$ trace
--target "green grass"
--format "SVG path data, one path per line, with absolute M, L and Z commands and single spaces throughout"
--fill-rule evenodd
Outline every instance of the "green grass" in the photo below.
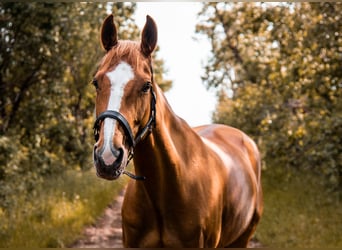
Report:
M 256 238 L 261 241 L 264 246 L 269 247 L 311 248 L 342 247 L 342 202 L 337 192 L 329 191 L 320 177 L 307 171 L 289 170 L 268 170 L 263 172 L 264 206 L 264 213 L 261 221 L 257 229 Z
M 0 247 L 65 247 L 71 244 L 81 233 L 85 225 L 93 223 L 98 216 L 102 214 L 107 205 L 111 203 L 127 181 L 127 178 L 121 178 L 117 181 L 111 182 L 98 178 L 93 171 L 86 172 L 70 171 L 58 177 L 47 179 L 43 185 L 37 189 L 29 199 L 20 195 L 16 198 L 16 204 L 9 213 L 0 209 Z

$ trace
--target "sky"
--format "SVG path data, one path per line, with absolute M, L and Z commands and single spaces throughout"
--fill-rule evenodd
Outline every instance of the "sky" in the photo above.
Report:
M 204 36 L 196 35 L 195 28 L 197 21 L 197 14 L 201 9 L 201 4 L 194 2 L 187 2 L 183 3 L 177 2 L 172 3 L 162 2 L 137 2 L 137 8 L 135 14 L 135 20 L 138 27 L 142 30 L 146 20 L 146 15 L 150 15 L 156 22 L 158 29 L 158 43 L 160 50 L 158 53 L 158 57 L 163 59 L 167 70 L 168 71 L 165 78 L 173 81 L 173 86 L 165 95 L 174 111 L 179 116 L 186 120 L 190 126 L 197 126 L 211 123 L 212 112 L 214 111 L 216 103 L 216 98 L 215 91 L 206 89 L 201 79 L 201 75 L 203 75 L 205 62 L 208 60 L 210 53 L 210 45 Z

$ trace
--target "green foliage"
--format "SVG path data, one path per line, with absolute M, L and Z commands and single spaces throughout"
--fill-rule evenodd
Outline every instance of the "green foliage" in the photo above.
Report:
M 85 226 L 95 222 L 115 196 L 121 191 L 127 180 L 123 178 L 115 182 L 104 181 L 96 177 L 94 171 L 67 171 L 57 177 L 49 177 L 29 195 L 17 194 L 16 204 L 12 205 L 11 210 L 4 210 L 0 208 L 0 247 L 66 247 L 74 242 L 79 236 Z
M 111 8 L 119 27 L 119 38 L 138 40 L 140 33 L 135 24 L 132 16 L 136 7 L 136 3 L 111 3 L 107 4 L 86 2 L 79 3 L 5 2 L 0 2 L 0 11 L 0 139 L 0 207 L 8 209 L 16 202 L 16 194 L 20 192 L 29 194 L 34 191 L 36 185 L 42 182 L 46 176 L 57 175 L 68 169 L 87 169 L 92 166 L 91 152 L 93 143 L 92 129 L 94 112 L 95 91 L 90 83 L 98 63 L 104 53 L 100 45 L 99 33 L 102 22 L 107 15 L 107 8 Z M 157 58 L 156 77 L 163 83 L 163 61 Z
M 213 116 L 215 122 L 229 124 L 243 130 L 256 139 L 264 155 L 265 163 L 276 158 L 276 166 L 304 169 L 309 169 L 324 177 L 331 187 L 340 189 L 342 185 L 342 101 L 342 67 L 342 20 L 339 14 L 342 10 L 342 3 L 319 3 L 205 3 L 200 14 L 201 20 L 197 27 L 197 32 L 207 35 L 212 45 L 212 56 L 206 66 L 206 72 L 203 79 L 207 87 L 219 87 L 219 99 L 217 110 Z

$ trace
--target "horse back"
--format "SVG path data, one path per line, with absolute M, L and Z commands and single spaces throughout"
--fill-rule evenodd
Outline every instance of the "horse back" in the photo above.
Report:
M 247 157 L 257 179 L 257 182 L 260 182 L 261 169 L 260 160 L 260 155 L 257 147 L 254 141 L 242 131 L 238 129 L 229 126 L 217 124 L 201 126 L 193 128 L 196 133 L 201 137 L 208 140 L 212 143 L 218 146 L 222 151 L 235 156 L 235 158 Z

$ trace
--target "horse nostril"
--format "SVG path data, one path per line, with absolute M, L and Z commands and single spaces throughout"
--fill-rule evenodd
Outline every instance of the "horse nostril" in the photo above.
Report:
M 120 166 L 122 162 L 124 154 L 124 152 L 123 148 L 118 148 L 120 149 L 116 150 L 113 152 L 116 158 L 116 159 L 113 165 L 115 166 L 116 165 Z
M 122 153 L 123 155 L 123 149 L 120 147 L 119 149 L 113 148 L 111 148 L 111 151 L 113 155 L 117 158 L 120 158 L 121 156 Z
M 98 164 L 99 162 L 99 158 L 101 158 L 101 155 L 100 157 L 99 153 L 97 149 L 97 146 L 94 146 L 93 153 L 93 158 L 95 163 Z

